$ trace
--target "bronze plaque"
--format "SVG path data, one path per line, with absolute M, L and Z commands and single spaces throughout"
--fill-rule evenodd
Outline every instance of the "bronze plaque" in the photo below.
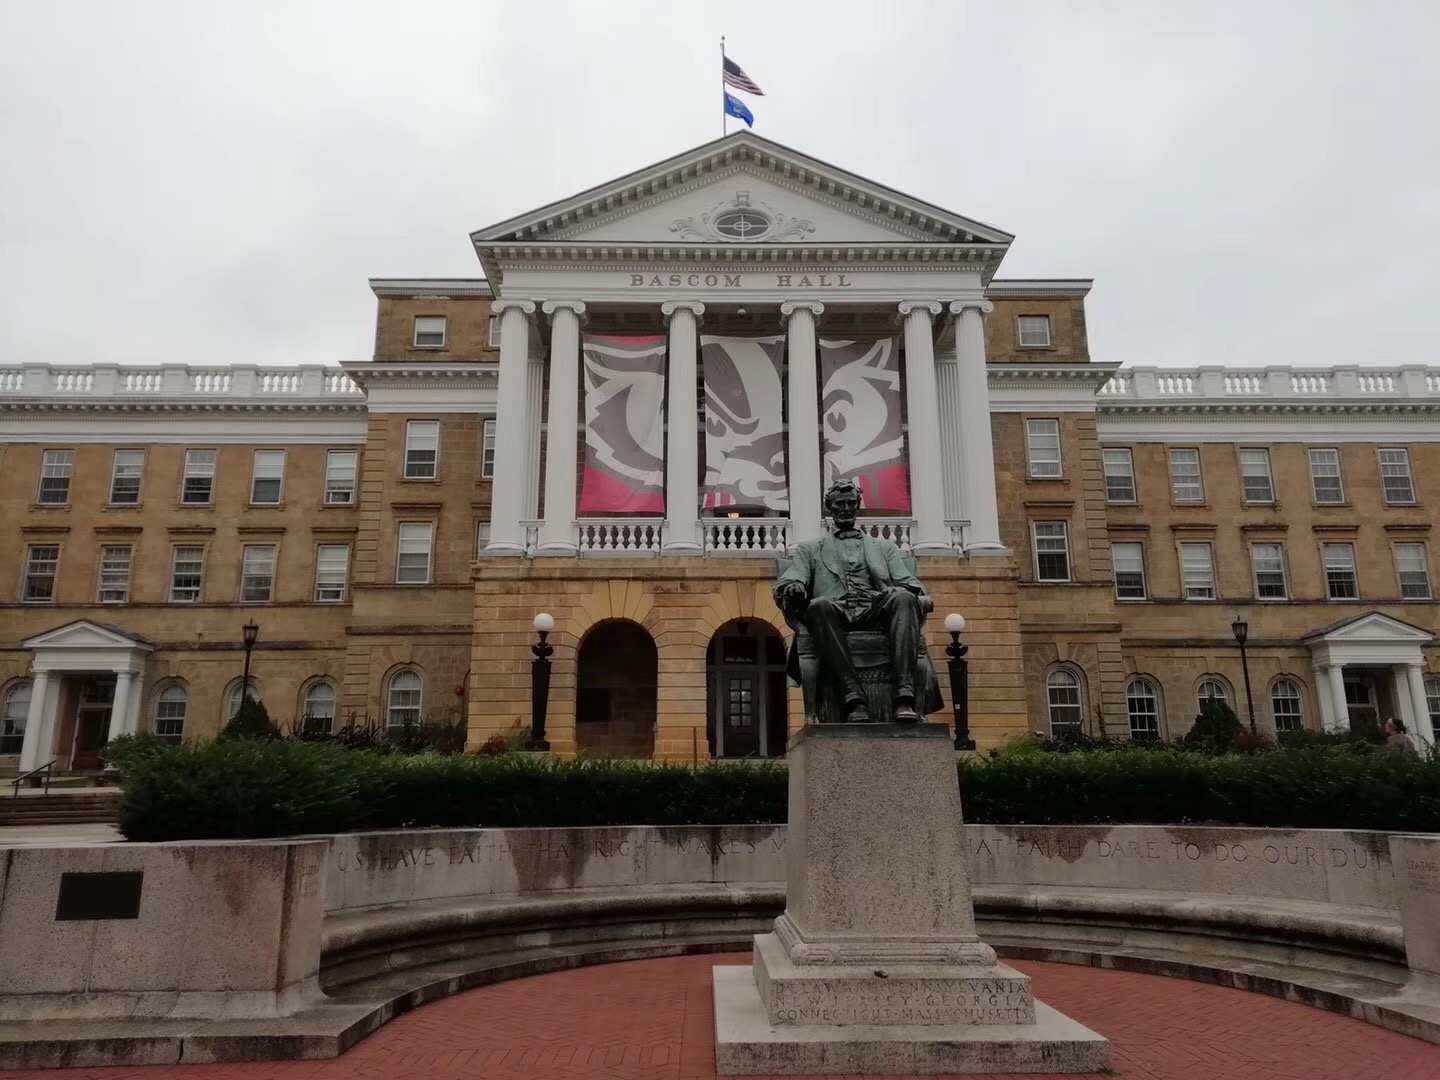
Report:
M 61 876 L 55 917 L 56 921 L 136 919 L 139 913 L 144 871 L 119 871 L 115 872 L 64 872 Z

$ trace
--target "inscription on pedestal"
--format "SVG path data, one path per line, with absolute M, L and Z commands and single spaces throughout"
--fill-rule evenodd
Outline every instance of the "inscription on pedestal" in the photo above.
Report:
M 849 982 L 840 990 L 830 986 L 788 982 L 771 984 L 775 1000 L 770 1012 L 773 1023 L 795 1025 L 858 1025 L 1023 1024 L 1034 1023 L 1033 1000 L 1027 986 L 1007 979 L 979 980 L 959 987 L 894 986 L 877 978 L 871 983 Z

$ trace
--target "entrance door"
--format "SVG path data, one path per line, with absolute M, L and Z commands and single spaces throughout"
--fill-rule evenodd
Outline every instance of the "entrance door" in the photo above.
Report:
M 116 683 L 112 680 L 87 679 L 81 686 L 76 716 L 75 737 L 71 763 L 71 770 L 98 770 L 101 766 L 99 753 L 107 738 Z
M 1375 733 L 1379 726 L 1379 709 L 1373 677 L 1367 675 L 1346 676 L 1344 685 L 1350 729 L 1353 733 L 1362 735 Z
M 786 710 L 785 653 L 783 639 L 762 620 L 737 620 L 721 628 L 712 639 L 707 654 L 711 754 L 718 758 L 783 756 L 786 748 Z

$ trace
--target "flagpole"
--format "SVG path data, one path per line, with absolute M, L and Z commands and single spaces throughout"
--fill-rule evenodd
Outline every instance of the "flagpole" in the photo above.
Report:
M 725 38 L 722 34 L 720 41 L 722 60 L 722 138 L 728 136 L 728 120 L 725 108 L 725 103 L 724 96 L 726 92 L 724 79 L 725 71 Z

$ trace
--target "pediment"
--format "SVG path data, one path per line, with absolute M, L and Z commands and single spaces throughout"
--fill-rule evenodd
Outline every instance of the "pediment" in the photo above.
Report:
M 603 245 L 804 245 L 954 245 L 991 249 L 996 260 L 1014 237 L 1004 231 L 915 198 L 747 132 L 739 132 L 581 193 L 474 232 L 471 238 L 482 257 L 504 246 L 579 242 Z
M 1434 635 L 1421 628 L 1379 612 L 1372 612 L 1333 625 L 1308 635 L 1307 640 L 1320 640 L 1337 643 L 1363 643 L 1367 642 L 1400 643 L 1426 643 L 1432 641 Z
M 77 649 L 140 649 L 148 651 L 154 647 L 144 639 L 114 627 L 88 620 L 78 620 L 22 641 L 22 647 L 29 650 Z

